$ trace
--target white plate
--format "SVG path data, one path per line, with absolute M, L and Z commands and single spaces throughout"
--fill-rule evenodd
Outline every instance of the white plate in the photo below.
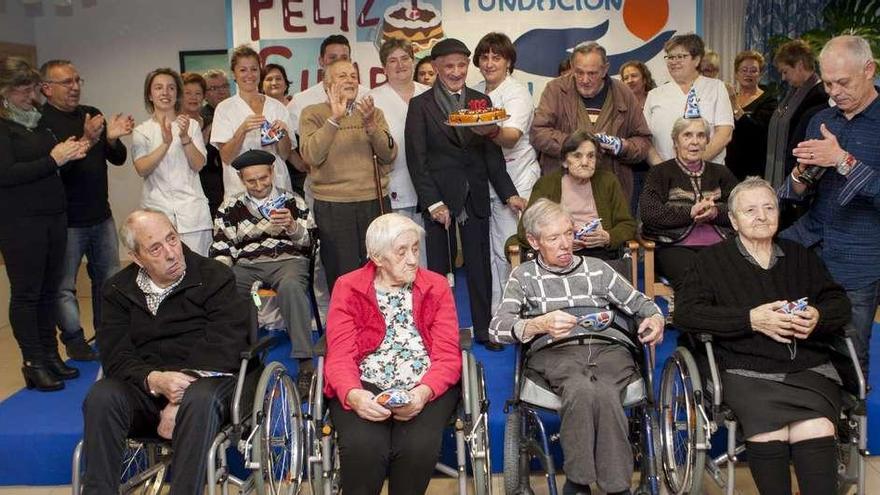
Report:
M 504 118 L 495 120 L 487 121 L 483 121 L 475 123 L 452 123 L 448 121 L 444 122 L 447 125 L 453 127 L 472 127 L 490 125 L 495 124 L 506 121 L 510 118 L 510 114 Z

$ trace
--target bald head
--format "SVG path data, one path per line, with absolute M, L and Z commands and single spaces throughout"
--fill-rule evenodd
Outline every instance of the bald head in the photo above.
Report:
M 841 35 L 833 38 L 826 43 L 820 54 L 820 63 L 830 63 L 837 60 L 852 64 L 860 68 L 869 62 L 873 62 L 873 55 L 869 43 L 863 38 L 859 36 L 849 35 Z
M 181 278 L 185 272 L 186 264 L 183 253 L 183 245 L 175 228 L 164 212 L 148 209 L 139 209 L 131 213 L 126 219 L 121 229 L 120 235 L 134 262 L 143 269 L 154 283 L 161 287 L 167 287 Z

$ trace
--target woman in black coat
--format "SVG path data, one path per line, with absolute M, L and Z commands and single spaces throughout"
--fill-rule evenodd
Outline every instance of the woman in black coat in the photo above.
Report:
M 41 76 L 24 59 L 9 56 L 0 65 L 0 213 L 0 252 L 5 260 L 11 291 L 9 314 L 12 330 L 23 356 L 22 371 L 27 387 L 43 391 L 64 389 L 63 379 L 75 378 L 80 373 L 74 368 L 67 367 L 59 357 L 55 331 L 55 306 L 61 280 L 67 233 L 65 192 L 58 169 L 69 161 L 84 158 L 90 143 L 87 137 L 58 142 L 49 130 L 38 125 L 41 116 L 35 105 Z

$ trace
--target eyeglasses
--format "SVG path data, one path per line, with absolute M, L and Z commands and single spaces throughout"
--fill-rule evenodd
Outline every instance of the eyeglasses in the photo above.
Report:
M 26 95 L 32 92 L 38 92 L 38 84 L 27 84 L 23 85 L 17 86 L 10 88 L 9 93 L 15 93 L 19 94 Z
M 753 67 L 741 67 L 738 71 L 739 73 L 747 75 L 755 75 L 760 73 L 761 72 L 759 68 Z
M 228 82 L 224 84 L 208 86 L 207 89 L 209 91 L 219 91 L 225 89 L 229 89 L 230 86 Z
M 692 56 L 689 54 L 679 54 L 677 55 L 665 55 L 664 58 L 667 62 L 674 61 L 682 61 Z
M 85 84 L 85 79 L 79 77 L 75 78 L 71 78 L 58 81 L 48 80 L 42 82 L 49 84 L 57 84 L 67 88 L 72 88 L 77 85 L 81 87 Z

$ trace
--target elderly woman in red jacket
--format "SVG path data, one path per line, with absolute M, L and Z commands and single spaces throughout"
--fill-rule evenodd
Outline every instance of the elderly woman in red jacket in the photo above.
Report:
M 343 492 L 347 494 L 379 494 L 387 473 L 390 494 L 423 493 L 427 487 L 440 451 L 442 432 L 458 402 L 461 365 L 458 335 L 458 323 L 452 294 L 445 277 L 419 267 L 419 242 L 425 231 L 410 219 L 391 212 L 372 221 L 366 232 L 366 248 L 370 260 L 361 268 L 339 278 L 333 292 L 328 317 L 324 392 L 330 399 L 330 414 L 338 433 Z M 386 403 L 389 390 L 395 398 Z M 397 400 L 406 403 L 394 407 Z

